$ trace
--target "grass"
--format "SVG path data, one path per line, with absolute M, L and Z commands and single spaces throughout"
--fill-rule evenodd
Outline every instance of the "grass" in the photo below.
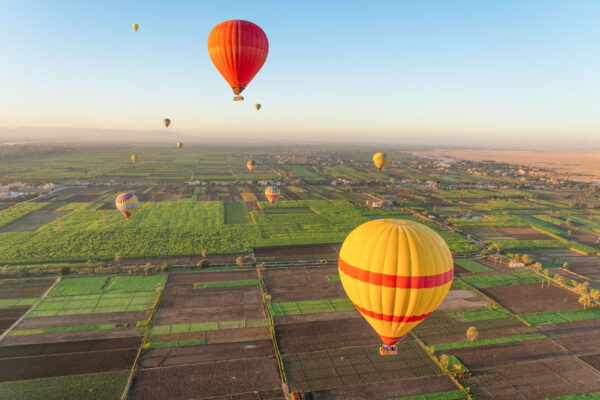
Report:
M 8 298 L 4 299 L 0 299 L 0 308 L 17 307 L 30 306 L 34 304 L 38 299 L 39 298 Z
M 39 317 L 71 315 L 133 311 L 138 311 L 148 309 L 152 304 L 156 296 L 154 291 L 147 292 L 115 293 L 69 296 L 49 297 L 45 298 L 34 310 L 27 315 L 28 318 Z
M 339 274 L 334 274 L 336 275 L 327 275 L 327 279 L 330 281 L 334 282 L 336 281 L 340 281 L 340 277 Z
M 236 202 L 225 202 L 224 205 L 225 220 L 225 224 L 229 225 L 242 224 L 247 224 L 251 223 L 250 217 L 246 203 Z
M 115 371 L 91 374 L 74 375 L 28 380 L 17 381 L 0 383 L 0 397 L 8 399 L 34 399 L 55 400 L 76 399 L 95 400 L 118 399 L 125 387 L 130 371 L 126 370 L 123 371 Z
M 474 347 L 498 344 L 518 342 L 529 340 L 539 339 L 546 338 L 545 334 L 537 333 L 532 333 L 528 334 L 525 334 L 503 337 L 484 339 L 472 341 L 457 342 L 451 343 L 438 344 L 432 346 L 435 351 L 444 351 L 469 347 Z
M 554 324 L 561 323 L 596 319 L 600 319 L 600 308 L 590 308 L 586 309 L 581 309 L 561 311 L 555 311 L 525 314 L 518 315 L 523 319 L 535 326 L 540 325 Z
M 195 332 L 202 331 L 207 331 L 225 329 L 233 329 L 268 326 L 267 319 L 254 319 L 252 320 L 242 320 L 220 321 L 203 322 L 197 323 L 181 324 L 163 325 L 153 326 L 150 331 L 150 336 L 164 335 Z
M 472 260 L 456 260 L 455 262 L 459 265 L 474 273 L 480 273 L 491 272 L 495 271 L 493 269 L 483 265 L 476 261 Z
M 467 398 L 466 394 L 461 391 L 456 390 L 456 391 L 441 392 L 421 395 L 409 396 L 402 397 L 390 399 L 388 400 L 454 400 L 465 399 Z
M 332 312 L 351 311 L 355 310 L 354 305 L 346 298 L 335 298 L 333 299 L 305 300 L 299 301 L 285 302 L 267 303 L 268 310 L 272 316 L 308 314 Z
M 478 288 L 483 288 L 505 286 L 511 286 L 541 283 L 543 278 L 540 276 L 528 270 L 523 270 L 515 273 L 501 274 L 476 275 L 470 276 L 463 276 L 460 278 L 467 283 Z
M 105 330 L 117 328 L 117 324 L 102 324 L 98 325 L 73 326 L 61 327 L 44 328 L 36 329 L 30 329 L 11 331 L 8 336 L 18 336 L 40 334 L 56 333 L 65 332 L 79 332 L 84 331 Z
M 63 278 L 53 289 L 50 294 L 51 297 L 103 294 L 108 293 L 124 293 L 147 292 L 154 291 L 159 284 L 163 286 L 166 280 L 166 275 L 160 275 L 140 276 L 135 275 L 131 276 L 94 277 L 72 278 Z
M 259 280 L 234 280 L 230 281 L 222 281 L 204 282 L 194 283 L 194 289 L 202 289 L 215 288 L 232 287 L 253 286 L 257 286 L 260 284 Z
M 204 339 L 195 339 L 197 340 L 176 341 L 170 342 L 166 342 L 150 343 L 146 346 L 144 347 L 151 348 L 176 347 L 202 345 L 206 343 Z
M 51 203 L 28 202 L 30 203 L 19 203 L 12 206 L 6 209 L 0 211 L 0 227 L 1 227 L 22 217 L 28 214 L 33 211 L 38 210 Z

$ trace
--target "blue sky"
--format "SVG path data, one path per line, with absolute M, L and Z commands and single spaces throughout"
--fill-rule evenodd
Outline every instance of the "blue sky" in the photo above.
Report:
M 0 126 L 95 128 L 148 130 L 160 129 L 162 117 L 173 119 L 172 130 L 201 137 L 288 139 L 370 140 L 415 143 L 483 144 L 527 141 L 598 140 L 600 126 L 600 2 L 596 0 L 412 1 L 127 1 L 4 1 L 0 18 Z M 230 89 L 211 63 L 205 44 L 211 28 L 223 20 L 240 18 L 256 22 L 269 36 L 270 50 L 266 64 L 244 92 L 246 102 L 232 102 Z M 257 101 L 264 105 L 259 113 L 253 109 Z M 131 29 L 134 22 L 141 26 L 137 33 Z

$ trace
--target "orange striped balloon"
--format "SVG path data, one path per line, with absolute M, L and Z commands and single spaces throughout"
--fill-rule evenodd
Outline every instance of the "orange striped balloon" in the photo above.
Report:
M 362 224 L 348 235 L 341 248 L 338 265 L 341 282 L 349 298 L 358 310 L 379 335 L 386 346 L 393 346 L 406 334 L 427 317 L 439 306 L 449 291 L 453 277 L 453 261 L 449 248 L 440 235 L 430 228 L 417 222 L 395 219 L 379 219 Z

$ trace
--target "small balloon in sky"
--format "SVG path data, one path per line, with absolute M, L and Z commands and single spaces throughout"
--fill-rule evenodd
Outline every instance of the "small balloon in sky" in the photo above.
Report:
M 137 24 L 133 24 L 132 26 L 135 32 L 137 32 L 139 28 L 139 25 Z

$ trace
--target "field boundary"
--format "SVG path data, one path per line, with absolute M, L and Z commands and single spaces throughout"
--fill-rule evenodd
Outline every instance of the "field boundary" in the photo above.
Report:
M 55 281 L 33 305 L 16 321 L 7 329 L 0 335 L 0 342 L 23 320 L 26 316 L 42 302 L 42 300 L 46 298 L 51 291 L 58 283 L 63 277 L 58 277 Z
M 143 338 L 138 348 L 138 351 L 134 360 L 128 380 L 121 396 L 121 400 L 127 400 L 128 394 L 138 363 L 139 358 L 143 350 L 150 331 L 151 324 L 156 314 L 162 295 L 164 287 L 164 284 L 157 289 L 157 293 L 158 292 L 151 310 L 150 314 L 146 320 L 146 324 Z

